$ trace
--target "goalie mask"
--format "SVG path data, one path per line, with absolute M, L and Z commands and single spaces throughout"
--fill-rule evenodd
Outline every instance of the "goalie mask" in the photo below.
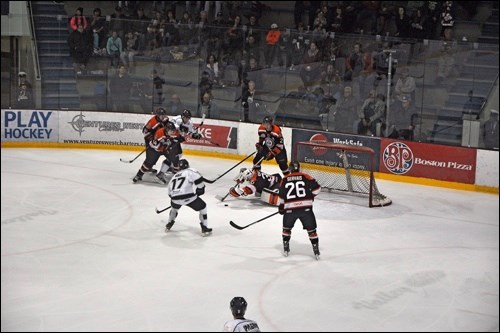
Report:
M 234 180 L 239 183 L 242 183 L 246 181 L 249 181 L 252 176 L 253 172 L 250 170 L 246 168 L 243 168 L 241 169 L 239 174 Z
M 289 166 L 289 170 L 291 173 L 296 172 L 300 172 L 300 163 L 297 161 L 292 161 Z

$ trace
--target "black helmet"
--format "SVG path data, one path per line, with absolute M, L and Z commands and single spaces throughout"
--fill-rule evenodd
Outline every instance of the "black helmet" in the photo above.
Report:
M 186 109 L 184 109 L 182 113 L 182 117 L 192 118 L 190 117 L 192 117 L 191 112 L 190 110 Z
M 189 168 L 189 162 L 185 159 L 180 159 L 179 162 L 179 167 L 181 170 Z
M 161 107 L 157 108 L 155 111 L 155 115 L 159 116 L 162 115 L 167 115 L 167 113 L 166 109 L 165 109 Z
M 245 314 L 247 306 L 247 304 L 246 300 L 242 297 L 235 297 L 231 300 L 230 304 L 230 308 L 234 317 L 243 317 Z
M 265 116 L 262 123 L 264 124 L 268 123 L 269 124 L 273 124 L 273 120 L 271 116 Z
M 300 163 L 297 161 L 292 161 L 289 165 L 289 171 L 293 173 L 294 172 L 299 172 L 300 170 Z
M 169 121 L 165 125 L 165 129 L 167 133 L 171 131 L 175 131 L 176 129 L 176 127 L 174 123 Z

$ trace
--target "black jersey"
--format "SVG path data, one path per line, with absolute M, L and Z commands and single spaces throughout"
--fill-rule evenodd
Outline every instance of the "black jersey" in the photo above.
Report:
M 284 210 L 300 210 L 310 208 L 313 206 L 314 197 L 321 191 L 321 187 L 313 177 L 307 174 L 300 172 L 295 172 L 287 175 L 283 178 L 280 184 L 279 195 L 279 204 L 284 204 Z

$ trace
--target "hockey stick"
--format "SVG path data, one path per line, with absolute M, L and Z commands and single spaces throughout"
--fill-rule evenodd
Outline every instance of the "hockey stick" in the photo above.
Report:
M 271 214 L 267 216 L 249 224 L 244 226 L 239 226 L 232 221 L 230 221 L 230 225 L 235 228 L 239 230 L 242 230 L 254 224 L 258 223 L 271 217 L 279 213 L 279 211 L 276 212 Z
M 136 157 L 131 160 L 125 160 L 121 158 L 120 159 L 121 162 L 126 163 L 131 163 L 133 162 L 143 154 L 146 150 L 145 148 L 141 153 L 139 153 Z
M 203 181 L 208 182 L 206 183 L 212 184 L 216 181 L 221 178 L 229 172 L 245 161 L 256 153 L 255 151 L 253 152 L 235 165 L 219 176 L 213 180 L 210 180 L 203 177 Z
M 163 209 L 159 210 L 156 208 L 155 209 L 157 214 L 159 214 L 171 208 L 171 206 L 169 206 Z

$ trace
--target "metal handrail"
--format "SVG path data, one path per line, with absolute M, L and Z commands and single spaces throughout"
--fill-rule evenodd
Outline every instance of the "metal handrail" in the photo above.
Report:
M 29 17 L 29 25 L 31 36 L 32 36 L 31 41 L 33 51 L 32 54 L 35 70 L 35 78 L 37 81 L 41 80 L 41 74 L 39 58 L 37 44 L 36 32 L 34 26 L 34 21 L 31 3 L 31 1 L 27 1 L 27 9 Z

